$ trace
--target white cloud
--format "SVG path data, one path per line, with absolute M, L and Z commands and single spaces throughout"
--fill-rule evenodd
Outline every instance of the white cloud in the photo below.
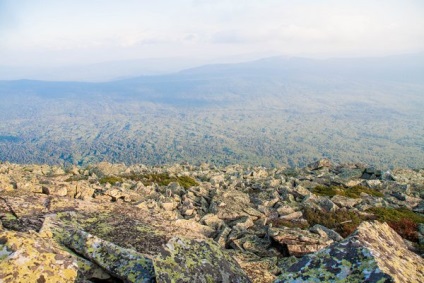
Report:
M 0 0 L 0 15 L 9 15 L 0 19 L 0 30 L 2 38 L 0 42 L 0 52 L 9 56 L 0 56 L 0 64 L 13 64 L 25 57 L 28 62 L 67 61 L 59 51 L 66 51 L 66 56 L 75 62 L 89 59 L 95 61 L 105 60 L 108 53 L 110 60 L 131 59 L 127 56 L 143 58 L 150 56 L 155 57 L 191 56 L 208 58 L 246 53 L 258 53 L 267 50 L 294 55 L 313 55 L 334 56 L 369 55 L 424 51 L 424 3 L 420 0 L 387 0 L 383 2 L 376 0 L 339 1 L 333 0 L 305 0 L 301 1 L 287 0 L 246 0 L 242 1 L 228 0 L 183 0 L 179 1 L 161 0 L 156 1 L 136 0 L 119 1 L 107 0 L 66 0 L 10 1 Z M 40 58 L 39 54 L 43 54 L 53 52 L 48 58 Z

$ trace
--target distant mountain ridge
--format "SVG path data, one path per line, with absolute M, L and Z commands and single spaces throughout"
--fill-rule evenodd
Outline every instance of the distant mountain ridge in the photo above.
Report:
M 250 164 L 303 166 L 316 157 L 328 157 L 341 162 L 362 161 L 382 166 L 423 167 L 424 153 L 422 149 L 424 138 L 422 123 L 424 119 L 424 63 L 421 55 L 379 58 L 314 60 L 310 59 L 276 57 L 236 64 L 207 65 L 166 75 L 146 76 L 100 83 L 78 82 L 52 82 L 25 80 L 0 82 L 0 136 L 11 137 L 0 140 L 0 159 L 16 162 L 67 163 L 83 165 L 101 161 L 156 164 L 187 161 L 223 164 L 237 163 Z

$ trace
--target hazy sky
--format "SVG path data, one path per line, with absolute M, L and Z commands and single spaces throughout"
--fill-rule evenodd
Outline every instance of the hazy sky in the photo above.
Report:
M 258 0 L 108 0 L 0 0 L 0 64 L 9 66 L 79 64 L 138 58 L 165 57 L 217 58 L 246 54 L 258 57 L 275 54 L 317 57 L 386 55 L 424 51 L 424 0 Z

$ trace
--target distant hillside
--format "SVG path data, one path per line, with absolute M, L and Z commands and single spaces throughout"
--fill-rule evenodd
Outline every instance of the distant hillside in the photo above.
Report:
M 19 162 L 65 163 L 84 164 L 105 160 L 116 162 L 158 164 L 184 161 L 226 164 L 232 163 L 303 166 L 317 157 L 329 157 L 337 161 L 362 161 L 383 166 L 424 167 L 424 129 L 421 124 L 424 119 L 424 55 L 409 55 L 378 58 L 363 58 L 316 60 L 301 58 L 274 57 L 245 63 L 202 66 L 167 75 L 145 76 L 102 83 L 72 82 L 51 82 L 24 80 L 14 81 L 0 81 L 0 136 L 9 138 L 0 139 L 0 160 Z

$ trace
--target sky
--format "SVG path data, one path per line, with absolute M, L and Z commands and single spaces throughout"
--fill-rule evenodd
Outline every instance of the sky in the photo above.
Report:
M 100 62 L 152 58 L 186 58 L 195 59 L 230 58 L 238 56 L 257 58 L 273 55 L 297 56 L 318 58 L 339 57 L 362 57 L 424 52 L 424 1 L 419 0 L 223 0 L 18 0 L 0 0 L 0 66 L 53 66 L 90 64 Z

